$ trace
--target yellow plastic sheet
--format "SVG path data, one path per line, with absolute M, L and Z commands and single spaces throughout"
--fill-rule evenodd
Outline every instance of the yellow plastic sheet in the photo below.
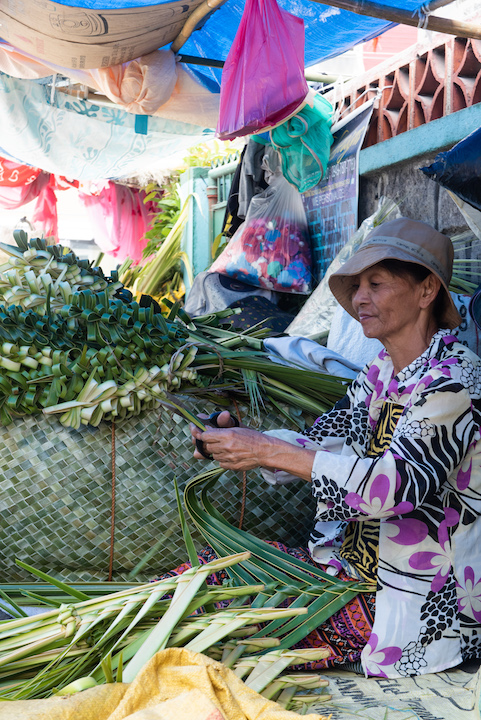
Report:
M 286 710 L 247 687 L 230 669 L 204 655 L 181 648 L 170 648 L 159 652 L 147 663 L 133 682 L 129 684 L 120 683 L 98 686 L 74 695 L 35 700 L 7 701 L 0 703 L 0 720 L 301 720 L 301 716 Z M 304 720 L 328 720 L 323 716 L 316 714 L 304 715 Z

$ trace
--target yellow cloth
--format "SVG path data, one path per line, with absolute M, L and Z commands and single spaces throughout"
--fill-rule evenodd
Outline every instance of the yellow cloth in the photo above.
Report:
M 286 710 L 247 687 L 230 669 L 204 655 L 181 648 L 170 648 L 158 652 L 143 668 L 131 684 L 109 684 L 92 688 L 73 695 L 35 700 L 7 701 L 0 703 L 0 720 L 301 720 L 301 716 Z M 328 720 L 317 713 L 303 716 L 304 720 Z

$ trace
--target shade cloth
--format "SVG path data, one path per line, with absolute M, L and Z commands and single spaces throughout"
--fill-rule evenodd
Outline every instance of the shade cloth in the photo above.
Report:
M 209 91 L 192 77 L 183 66 L 177 63 L 173 52 L 169 50 L 157 50 L 132 61 L 106 68 L 88 70 L 65 68 L 35 57 L 0 40 L 0 71 L 18 79 L 36 79 L 48 77 L 55 73 L 68 78 L 74 83 L 83 84 L 102 93 L 113 102 L 132 113 L 154 115 L 182 122 L 197 124 L 212 128 L 216 127 L 219 105 L 219 97 Z
M 52 99 L 50 88 L 33 81 L 16 79 L 0 73 L 0 155 L 41 168 L 45 171 L 82 180 L 113 179 L 143 172 L 151 172 L 167 165 L 170 158 L 213 135 L 212 130 L 195 125 L 153 117 L 137 116 L 117 108 L 74 99 L 59 92 Z
M 305 24 L 305 63 L 307 67 L 340 54 L 357 44 L 371 39 L 393 27 L 393 23 L 381 19 L 377 19 L 306 0 L 279 0 L 280 7 L 302 18 Z M 245 0 L 230 0 L 210 15 L 199 30 L 195 31 L 182 48 L 181 53 L 187 55 L 225 61 L 239 24 Z M 154 5 L 163 4 L 162 0 L 68 0 L 68 2 L 56 3 L 57 6 L 66 5 L 80 8 L 105 9 L 137 8 Z M 212 92 L 219 92 L 221 69 L 191 65 L 188 70 L 196 77 Z M 385 7 L 400 7 L 404 10 L 412 11 L 414 16 L 423 8 L 424 4 L 421 0 L 383 0 Z M 420 21 L 425 17 L 421 13 Z

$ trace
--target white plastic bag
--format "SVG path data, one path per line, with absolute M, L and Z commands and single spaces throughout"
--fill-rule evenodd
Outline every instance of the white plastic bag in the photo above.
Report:
M 307 220 L 301 196 L 297 189 L 285 179 L 280 168 L 278 153 L 270 148 L 263 161 L 266 180 L 269 184 L 267 189 L 256 195 L 251 200 L 244 223 L 239 227 L 226 248 L 208 270 L 232 277 L 254 286 L 274 291 L 307 294 L 311 292 L 312 265 Z
M 286 330 L 287 335 L 296 336 L 312 337 L 329 331 L 337 303 L 329 287 L 328 278 L 343 265 L 359 247 L 368 233 L 375 227 L 388 219 L 392 220 L 400 216 L 399 208 L 395 202 L 385 197 L 381 197 L 377 211 L 371 216 L 365 219 L 361 225 L 331 263 L 319 284 L 302 308 Z

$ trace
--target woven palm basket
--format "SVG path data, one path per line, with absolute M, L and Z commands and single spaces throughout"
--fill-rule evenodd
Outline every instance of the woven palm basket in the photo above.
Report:
M 43 571 L 71 582 L 82 580 L 126 580 L 139 563 L 143 566 L 134 579 L 143 582 L 184 562 L 187 556 L 181 532 L 174 488 L 175 477 L 181 492 L 189 479 L 213 464 L 194 460 L 188 424 L 183 417 L 155 410 L 116 424 L 113 434 L 111 423 L 103 423 L 97 428 L 86 426 L 78 431 L 65 428 L 55 419 L 41 415 L 19 419 L 7 427 L 0 427 L 0 506 L 3 520 L 0 531 L 0 582 L 32 581 L 36 579 L 15 564 L 16 557 Z M 275 488 L 267 484 L 257 472 L 251 470 L 247 478 L 242 528 L 260 538 L 278 540 L 290 545 L 304 544 L 314 508 L 308 484 L 301 482 Z M 238 525 L 242 509 L 243 481 L 241 474 L 225 473 L 211 495 L 214 504 L 231 523 Z M 287 425 L 274 413 L 263 415 L 261 430 Z M 212 411 L 204 402 L 189 402 L 190 409 L 196 413 Z M 206 543 L 190 523 L 195 545 L 200 549 Z

